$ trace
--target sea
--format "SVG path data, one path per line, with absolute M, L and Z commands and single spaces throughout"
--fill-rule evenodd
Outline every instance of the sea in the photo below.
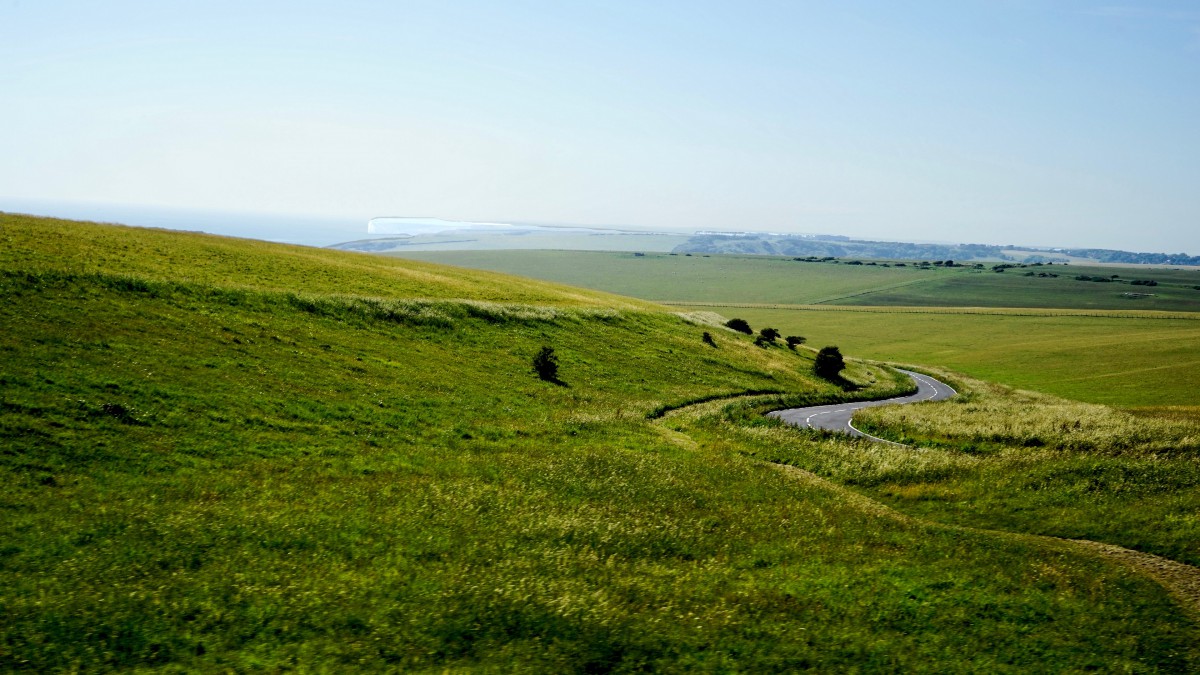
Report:
M 197 232 L 308 246 L 321 247 L 368 238 L 368 218 L 254 213 L 97 203 L 0 198 L 0 211 L 68 219 Z

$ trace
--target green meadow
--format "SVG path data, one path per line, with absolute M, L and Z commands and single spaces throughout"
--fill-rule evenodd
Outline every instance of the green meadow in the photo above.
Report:
M 789 259 L 746 256 L 632 256 L 628 254 L 526 251 L 469 255 L 465 253 L 424 254 L 427 258 L 557 280 L 747 319 L 753 327 L 775 326 L 786 335 L 803 335 L 814 345 L 836 344 L 846 353 L 865 358 L 946 367 L 980 378 L 1084 401 L 1123 406 L 1198 406 L 1195 383 L 1200 380 L 1200 294 L 1200 271 L 1051 265 L 1010 268 L 1001 273 L 962 268 L 926 269 L 798 262 Z M 1158 279 L 1158 286 L 1078 281 L 1074 276 L 1113 276 L 1129 280 Z M 1155 293 L 1157 298 L 1127 299 L 1124 292 Z M 644 281 L 637 272 L 639 265 L 651 269 L 651 281 Z M 1056 277 L 1023 276 L 1027 273 L 1060 275 Z
M 772 325 L 787 334 L 805 335 L 812 344 L 836 344 L 847 354 L 893 362 L 942 366 L 986 380 L 1088 402 L 1128 407 L 1165 406 L 1200 406 L 1196 385 L 1200 378 L 1200 314 L 1193 319 L 1132 317 L 1120 314 L 1048 312 L 955 313 L 916 308 L 910 310 L 842 311 L 817 307 L 782 309 L 712 306 L 705 309 L 743 317 L 753 326 Z
M 1195 471 L 1194 422 L 1161 414 L 1136 448 L 1113 447 L 1125 418 L 1092 411 L 1085 442 L 1063 445 L 1041 430 L 1042 452 L 1072 453 L 1076 474 L 1053 473 L 1055 458 L 1004 455 L 1026 438 L 982 430 L 969 414 L 940 435 L 915 422 L 878 421 L 879 432 L 927 444 L 940 455 L 926 466 L 891 472 L 905 457 L 861 461 L 865 446 L 784 428 L 758 414 L 770 408 L 896 395 L 912 387 L 886 366 L 854 360 L 839 383 L 812 375 L 813 350 L 756 345 L 709 314 L 540 281 L 413 261 L 188 234 L 0 214 L 0 537 L 0 670 L 182 672 L 280 670 L 355 672 L 536 671 L 542 672 L 849 671 L 976 672 L 1076 671 L 1193 672 L 1200 668 L 1200 632 L 1193 603 L 1136 567 L 1068 542 L 1031 535 L 1079 533 L 1193 563 Z M 1150 514 L 1100 522 L 1154 489 L 1183 495 Z M 1075 497 L 1090 484 L 1095 498 L 1056 530 L 1034 518 Z M 1011 401 L 982 383 L 955 380 L 978 404 L 1045 407 L 1059 400 Z M 559 356 L 558 381 L 539 380 L 530 360 L 545 345 Z M 972 512 L 970 500 L 993 475 L 1009 476 L 983 510 Z M 1014 468 L 1049 461 L 1041 489 L 1018 483 Z M 918 496 L 945 489 L 959 496 L 935 508 Z M 1167 524 L 1159 536 L 1139 532 L 1152 516 Z M 968 463 L 976 456 L 1003 458 L 985 472 Z M 835 295 L 855 286 L 840 276 L 826 288 Z M 1131 461 L 1119 490 L 1116 461 Z M 834 452 L 854 471 L 827 466 Z M 899 268 L 896 280 L 927 273 Z

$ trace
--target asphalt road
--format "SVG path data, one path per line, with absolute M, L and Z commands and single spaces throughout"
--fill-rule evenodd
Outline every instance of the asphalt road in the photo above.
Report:
M 913 379 L 918 387 L 918 391 L 912 395 L 882 400 L 788 409 L 770 412 L 768 416 L 775 417 L 796 426 L 827 430 L 889 443 L 891 442 L 861 432 L 853 427 L 851 420 L 854 411 L 864 408 L 878 406 L 943 400 L 954 396 L 957 392 L 948 385 L 928 376 L 910 371 L 898 369 Z

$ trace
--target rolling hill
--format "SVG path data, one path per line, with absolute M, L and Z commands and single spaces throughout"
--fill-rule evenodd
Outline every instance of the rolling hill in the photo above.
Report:
M 1197 626 L 1164 589 L 1134 569 L 1060 543 L 916 520 L 801 470 L 762 460 L 782 429 L 757 414 L 763 408 L 894 394 L 908 386 L 883 366 L 855 362 L 848 374 L 856 392 L 811 375 L 812 351 L 757 346 L 702 314 L 684 315 L 645 301 L 509 276 L 353 253 L 0 214 L 0 476 L 0 669 L 184 671 L 283 669 L 355 671 L 531 670 L 556 672 L 861 670 L 956 671 L 1101 668 L 1180 672 L 1200 666 Z M 559 355 L 559 382 L 540 381 L 529 363 L 543 345 Z

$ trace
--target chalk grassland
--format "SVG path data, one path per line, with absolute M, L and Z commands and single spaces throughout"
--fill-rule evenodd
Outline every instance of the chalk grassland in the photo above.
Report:
M 845 264 L 797 262 L 789 258 L 729 255 L 685 255 L 552 251 L 459 251 L 405 254 L 410 257 L 543 279 L 658 301 L 805 305 L 814 304 L 893 306 L 1026 307 L 1200 312 L 1200 271 L 1102 266 L 1035 266 L 1008 269 L 1000 274 L 987 269 L 916 267 L 909 261 L 905 267 Z M 1109 278 L 1116 273 L 1119 279 L 1105 283 L 1075 280 L 1076 275 Z M 1157 280 L 1158 286 L 1131 285 L 1132 280 Z M 1148 297 L 1130 298 L 1126 293 L 1144 294 Z
M 754 347 L 749 339 L 626 300 L 610 308 L 596 294 L 472 272 L 366 258 L 180 234 L 4 217 L 0 360 L 0 669 L 41 671 L 384 670 L 684 671 L 885 670 L 956 672 L 1096 668 L 1182 673 L 1200 668 L 1198 627 L 1158 585 L 1125 566 L 1042 542 L 927 526 L 861 504 L 828 485 L 788 475 L 753 457 L 746 434 L 721 425 L 693 436 L 645 417 L 667 406 L 747 391 L 787 391 L 789 402 L 837 400 L 844 392 L 807 375 L 812 353 Z M 565 386 L 537 380 L 528 360 L 544 343 L 556 347 Z M 853 376 L 880 396 L 900 387 L 883 369 L 857 366 Z

